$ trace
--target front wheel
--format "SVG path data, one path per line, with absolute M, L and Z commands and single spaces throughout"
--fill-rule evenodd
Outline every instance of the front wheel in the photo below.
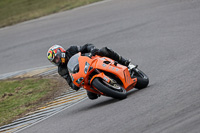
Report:
M 92 81 L 92 85 L 101 92 L 107 96 L 114 97 L 112 98 L 119 99 L 125 99 L 127 96 L 126 90 L 122 87 L 117 84 L 111 84 L 100 78 L 96 78 Z

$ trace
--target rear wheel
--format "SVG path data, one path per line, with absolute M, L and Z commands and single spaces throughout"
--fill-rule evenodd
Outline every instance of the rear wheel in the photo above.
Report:
M 122 87 L 116 83 L 114 84 L 109 83 L 104 80 L 100 78 L 96 78 L 92 81 L 92 85 L 101 92 L 107 96 L 114 97 L 112 98 L 119 99 L 125 99 L 127 96 L 126 90 Z
M 140 89 L 142 89 L 148 86 L 149 82 L 149 79 L 146 74 L 137 68 L 133 68 L 133 76 L 131 76 L 137 78 L 137 83 L 135 87 L 135 88 Z

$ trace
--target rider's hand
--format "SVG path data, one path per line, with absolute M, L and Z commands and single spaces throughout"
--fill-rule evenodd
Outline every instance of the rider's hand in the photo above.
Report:
M 99 51 L 100 50 L 96 48 L 91 51 L 92 56 L 95 56 Z

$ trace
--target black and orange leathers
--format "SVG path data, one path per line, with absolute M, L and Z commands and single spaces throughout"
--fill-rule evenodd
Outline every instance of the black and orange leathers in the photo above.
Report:
M 66 56 L 65 58 L 66 62 L 62 64 L 61 63 L 58 67 L 58 73 L 64 78 L 65 78 L 69 85 L 72 89 L 77 90 L 80 88 L 78 87 L 72 83 L 71 79 L 69 75 L 68 68 L 67 70 L 67 65 L 68 61 L 71 57 L 79 52 L 84 53 L 88 53 L 93 51 L 94 49 L 96 55 L 108 57 L 114 60 L 123 65 L 126 65 L 126 67 L 129 63 L 129 61 L 125 59 L 121 56 L 115 52 L 111 49 L 107 47 L 104 47 L 100 49 L 98 49 L 92 44 L 86 44 L 82 46 L 70 46 L 66 51 Z

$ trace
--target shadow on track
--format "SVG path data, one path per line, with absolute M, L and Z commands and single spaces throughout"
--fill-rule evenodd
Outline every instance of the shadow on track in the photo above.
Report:
M 115 102 L 120 102 L 120 100 L 116 99 L 107 99 L 109 100 L 105 100 L 98 103 L 94 102 L 95 103 L 91 104 L 90 105 L 83 108 L 78 111 L 85 111 L 98 108 L 109 105 L 110 104 L 117 103 Z
M 84 111 L 85 110 L 98 108 L 104 106 L 106 106 L 110 104 L 116 103 L 122 101 L 124 101 L 122 100 L 121 100 L 110 98 L 112 99 L 105 100 L 98 103 L 94 102 L 96 103 L 92 104 L 91 105 L 84 108 L 81 110 Z M 129 96 L 134 94 L 139 91 L 141 90 L 134 89 L 128 92 L 127 93 L 127 97 L 128 98 L 124 99 L 125 100 L 128 99 Z M 98 98 L 104 97 L 105 96 L 102 96 Z
M 99 110 L 97 109 L 102 108 L 112 105 L 110 104 L 114 104 L 118 102 L 123 102 L 125 100 L 129 100 L 129 96 L 130 98 L 132 94 L 133 97 L 134 95 L 135 94 L 139 92 L 144 90 L 142 89 L 143 90 L 133 89 L 127 92 L 127 98 L 122 100 L 115 99 L 108 97 L 102 96 L 95 100 L 86 99 L 89 100 L 86 102 L 91 102 L 85 106 L 85 105 L 80 107 L 80 108 L 75 111 L 73 109 L 73 113 L 71 115 L 73 114 L 74 115 L 78 113 L 79 113 L 83 112 L 82 113 L 86 111 L 97 110 L 95 109 Z M 146 87 L 149 88 L 149 87 L 150 86 Z M 144 89 L 146 89 L 145 87 Z
M 104 96 L 99 97 L 98 99 L 94 100 L 89 100 L 94 103 L 89 104 L 89 105 L 82 108 L 77 111 L 82 111 L 80 112 L 85 111 L 86 111 L 99 108 L 106 106 L 110 106 L 108 105 L 112 104 L 123 101 L 123 100 L 113 99 L 114 98 L 107 99 L 108 97 L 104 100 L 98 101 L 96 103 L 96 100 L 98 100 L 104 97 Z M 128 98 L 129 96 L 134 94 L 139 91 L 141 90 L 134 89 L 128 92 L 127 93 L 127 98 L 125 99 L 124 100 L 128 100 Z
M 141 90 L 139 90 L 134 88 L 134 89 L 131 90 L 127 92 L 127 98 L 131 95 L 135 94 L 137 92 Z
M 141 89 L 137 89 L 135 88 L 127 92 L 127 98 L 132 95 L 138 92 L 140 92 L 150 88 L 151 87 L 155 85 L 150 84 L 152 85 L 149 85 L 145 88 Z

